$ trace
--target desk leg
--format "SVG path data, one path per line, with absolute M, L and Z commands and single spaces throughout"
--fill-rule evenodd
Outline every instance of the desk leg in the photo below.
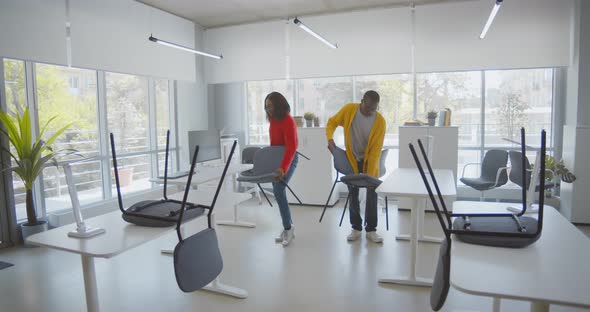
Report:
M 550 310 L 550 306 L 548 303 L 540 301 L 532 301 L 531 304 L 530 311 L 533 312 L 549 312 Z
M 87 309 L 88 312 L 99 312 L 99 304 L 96 278 L 94 262 L 94 258 L 90 256 L 85 255 L 81 255 L 84 283 L 86 299 Z
M 234 206 L 234 213 L 233 220 L 226 220 L 218 221 L 217 224 L 218 225 L 233 226 L 251 228 L 255 228 L 256 224 L 239 220 L 238 209 L 238 204 L 237 204 L 235 205 Z
M 501 308 L 501 299 L 498 297 L 494 297 L 493 300 L 493 304 L 492 311 L 495 312 L 500 312 Z
M 409 277 L 403 278 L 380 278 L 378 281 L 381 283 L 388 283 L 411 286 L 432 287 L 432 279 L 428 279 L 422 278 L 416 276 L 416 266 L 418 254 L 418 243 L 417 239 L 418 221 L 419 215 L 424 212 L 424 208 L 418 207 L 416 200 L 414 198 L 414 209 L 411 210 L 411 217 L 412 221 L 411 230 L 411 254 L 410 273 Z
M 426 202 L 421 203 L 424 205 L 418 205 L 418 201 L 423 201 L 414 199 L 414 206 L 410 209 L 412 213 L 415 209 L 420 209 L 417 218 L 417 225 L 418 241 L 421 242 L 436 243 L 440 244 L 442 242 L 442 238 L 435 237 L 429 236 L 424 235 L 424 224 L 425 212 Z M 401 234 L 396 236 L 396 240 L 402 240 L 407 241 L 411 240 L 412 236 L 403 234 Z

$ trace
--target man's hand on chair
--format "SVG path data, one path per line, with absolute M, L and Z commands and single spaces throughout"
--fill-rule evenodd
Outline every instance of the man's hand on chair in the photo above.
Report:
M 333 151 L 336 146 L 336 145 L 333 139 L 329 139 L 331 140 L 328 140 L 328 148 L 330 151 L 331 152 Z
M 284 170 L 281 168 L 279 168 L 274 171 L 276 172 L 278 176 L 277 177 L 277 181 L 279 181 L 283 180 L 283 178 L 285 174 Z

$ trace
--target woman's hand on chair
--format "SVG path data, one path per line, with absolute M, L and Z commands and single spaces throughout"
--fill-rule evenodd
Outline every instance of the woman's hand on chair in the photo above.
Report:
M 284 170 L 281 168 L 279 168 L 274 171 L 276 172 L 278 176 L 277 177 L 277 181 L 279 181 L 283 180 L 283 178 L 285 174 Z
M 328 148 L 331 153 L 336 146 L 335 142 L 333 142 L 335 141 L 331 139 L 329 140 L 328 141 Z

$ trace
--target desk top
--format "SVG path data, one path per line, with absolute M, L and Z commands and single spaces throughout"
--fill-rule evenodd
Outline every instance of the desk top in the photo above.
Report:
M 86 224 L 90 226 L 103 228 L 107 232 L 91 238 L 83 239 L 68 237 L 67 233 L 77 228 L 75 223 L 56 228 L 48 231 L 30 236 L 26 242 L 32 244 L 95 257 L 109 258 L 173 231 L 175 227 L 160 228 L 139 226 L 128 223 L 122 219 L 120 211 L 117 207 L 116 211 L 84 220 Z M 220 192 L 215 209 L 225 206 L 232 206 L 249 199 L 252 195 L 244 193 Z M 215 193 L 197 190 L 190 190 L 188 201 L 206 204 L 210 204 Z M 181 200 L 184 193 L 180 192 L 168 197 Z
M 219 178 L 223 172 L 224 166 L 198 166 L 195 173 L 192 178 L 191 185 L 197 185 L 205 183 Z M 242 171 L 248 170 L 253 168 L 253 164 L 230 164 L 226 176 L 241 172 Z M 187 182 L 188 177 L 187 176 L 174 179 L 168 179 L 168 185 L 178 185 L 185 186 Z M 164 179 L 158 178 L 150 179 L 151 182 L 154 182 L 159 184 L 163 184 Z
M 558 304 L 590 308 L 590 296 L 587 287 L 590 283 L 590 239 L 570 223 L 552 207 L 545 205 L 542 235 L 537 242 L 525 248 L 519 249 L 489 247 L 464 243 L 454 238 L 451 249 L 451 284 L 459 290 L 470 294 L 522 300 L 539 300 L 552 304 Z M 491 212 L 506 213 L 507 203 L 477 202 L 468 202 L 456 201 L 453 206 L 453 213 Z
M 387 195 L 405 197 L 428 197 L 428 193 L 424 185 L 424 183 L 417 168 L 396 168 L 376 190 L 376 192 Z M 452 196 L 456 196 L 456 183 L 455 183 L 453 171 L 448 169 L 434 169 L 434 173 L 440 188 L 442 195 L 446 197 Z M 432 189 L 436 197 L 436 191 L 434 188 L 434 184 L 431 183 Z M 430 175 L 426 173 L 427 178 L 430 182 Z

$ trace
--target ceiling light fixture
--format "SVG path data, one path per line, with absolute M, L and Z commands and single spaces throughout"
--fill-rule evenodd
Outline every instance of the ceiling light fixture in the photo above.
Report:
M 501 5 L 503 2 L 503 0 L 496 0 L 495 4 L 481 33 L 479 38 L 483 40 L 494 19 L 496 15 L 499 10 Z
M 294 20 L 294 24 L 305 31 L 313 36 L 325 44 L 334 49 L 338 48 L 337 44 L 334 44 L 330 42 L 326 39 L 317 33 L 312 30 L 304 24 L 296 17 Z
M 150 34 L 149 40 L 156 43 L 166 46 L 176 48 L 185 51 L 190 52 L 201 55 L 216 59 L 223 59 L 223 55 L 215 55 L 204 52 L 198 51 L 194 49 L 173 43 L 154 37 Z

